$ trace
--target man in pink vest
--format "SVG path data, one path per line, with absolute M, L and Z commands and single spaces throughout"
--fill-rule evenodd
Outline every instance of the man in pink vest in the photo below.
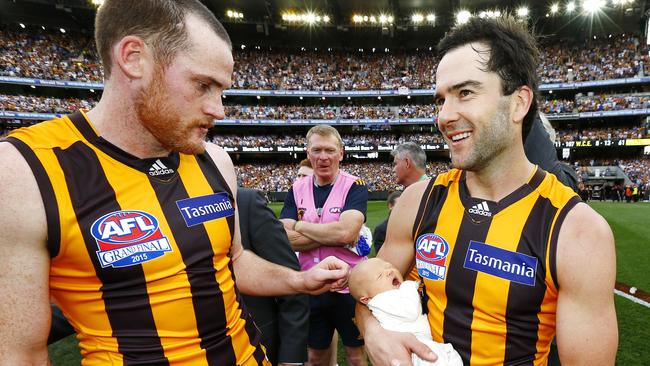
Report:
M 368 192 L 364 181 L 339 169 L 339 164 L 343 157 L 343 142 L 336 128 L 326 125 L 319 125 L 310 129 L 307 135 L 307 154 L 314 170 L 313 175 L 304 177 L 296 181 L 286 197 L 281 217 L 294 250 L 300 252 L 299 258 L 301 270 L 307 270 L 329 256 L 334 256 L 346 262 L 352 267 L 368 257 L 357 254 L 358 250 L 345 248 L 351 244 L 355 245 L 365 218 L 367 207 Z M 354 366 L 366 366 L 367 362 L 360 335 L 353 321 L 354 316 L 355 302 L 347 290 L 339 292 L 331 292 L 323 296 L 310 296 L 309 362 L 311 366 L 327 365 L 329 358 L 329 347 L 334 330 L 337 330 L 345 347 L 348 364 Z

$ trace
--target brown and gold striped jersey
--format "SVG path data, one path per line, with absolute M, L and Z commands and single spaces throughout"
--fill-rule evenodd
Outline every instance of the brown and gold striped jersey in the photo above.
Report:
M 230 250 L 234 227 L 234 203 L 232 194 L 219 170 L 207 153 L 195 156 L 175 153 L 160 158 L 138 159 L 100 137 L 81 111 L 71 115 L 14 131 L 6 140 L 19 150 L 31 167 L 39 186 L 45 207 L 48 226 L 47 244 L 51 255 L 50 294 L 76 329 L 85 365 L 257 365 L 266 363 L 258 332 L 243 306 L 234 282 Z
M 559 230 L 568 211 L 580 201 L 573 191 L 560 183 L 555 176 L 538 168 L 528 182 L 497 203 L 471 197 L 465 182 L 465 172 L 458 170 L 452 170 L 431 180 L 424 193 L 413 229 L 416 268 L 424 283 L 428 317 L 435 341 L 450 343 L 457 349 L 466 365 L 546 365 L 550 344 L 554 336 L 558 289 L 555 263 L 556 247 Z

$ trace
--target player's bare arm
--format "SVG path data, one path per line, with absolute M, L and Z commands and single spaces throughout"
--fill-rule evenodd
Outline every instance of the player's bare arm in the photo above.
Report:
M 17 150 L 11 144 L 2 142 L 0 146 L 0 163 L 3 167 L 0 171 L 0 202 L 2 202 L 0 220 L 0 257 L 4 267 L 0 275 L 0 341 L 0 365 L 48 365 L 48 357 L 46 345 L 50 327 L 49 279 L 49 256 L 46 246 L 47 227 L 44 208 L 38 186 L 29 166 Z
M 618 333 L 613 291 L 615 283 L 616 269 L 616 262 L 614 240 L 610 227 L 602 217 L 586 204 L 578 204 L 568 213 L 559 234 L 557 248 L 557 268 L 559 287 L 559 293 L 557 313 L 557 335 L 558 351 L 562 365 L 614 365 L 618 341 Z
M 383 329 L 367 307 L 357 303 L 356 312 L 356 320 L 360 331 L 364 338 L 366 349 L 373 365 L 394 365 L 396 361 L 402 366 L 411 365 L 411 353 L 417 353 L 419 357 L 425 360 L 435 361 L 437 358 L 425 344 L 420 342 L 411 333 L 394 332 Z M 409 186 L 403 193 L 393 209 L 389 220 L 385 242 L 378 256 L 392 264 L 404 274 L 409 271 L 414 260 L 414 254 L 412 230 L 420 201 L 429 181 L 424 181 Z

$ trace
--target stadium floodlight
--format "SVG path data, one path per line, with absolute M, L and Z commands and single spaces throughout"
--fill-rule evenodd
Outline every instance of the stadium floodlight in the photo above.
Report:
M 316 16 L 315 14 L 310 12 L 311 13 L 304 14 L 304 21 L 308 23 L 309 24 L 314 24 L 317 20 L 316 21 Z
M 411 96 L 409 95 L 407 95 L 407 99 L 411 99 Z
M 556 14 L 559 10 L 559 4 L 555 3 L 551 5 L 550 10 L 551 14 Z
M 412 15 L 411 19 L 413 23 L 419 23 L 423 21 L 424 20 L 424 16 L 421 14 L 417 13 Z
M 92 0 L 92 4 L 93 4 L 99 7 L 99 6 L 103 5 L 104 1 L 105 0 Z
M 26 27 L 25 24 L 21 23 L 19 23 L 19 26 L 23 29 L 27 28 Z
M 324 23 L 328 23 L 330 21 L 330 17 L 328 15 L 324 15 L 322 18 L 322 19 Z
M 96 91 L 93 89 L 88 90 L 92 93 L 93 93 Z
M 379 18 L 379 22 L 382 24 L 384 24 L 388 22 L 388 17 L 386 15 L 382 14 L 380 14 Z
M 369 21 L 369 17 L 367 16 L 363 16 L 363 21 L 365 22 Z
M 66 33 L 66 30 L 63 28 L 59 28 L 59 31 L 64 34 Z
M 582 7 L 584 11 L 588 13 L 593 14 L 601 10 L 606 4 L 607 3 L 603 0 L 584 0 L 582 4 Z
M 395 18 L 391 15 L 389 15 L 388 17 L 387 15 L 387 19 L 389 23 L 393 23 L 394 19 Z
M 362 21 L 361 17 L 358 15 L 353 15 L 352 19 L 354 23 L 358 23 Z
M 302 100 L 303 100 L 303 96 L 300 96 L 299 99 Z
M 518 16 L 523 18 L 528 16 L 529 12 L 529 9 L 526 7 L 524 6 L 517 9 L 517 14 Z
M 262 98 L 260 97 L 262 96 L 258 95 L 255 97 L 259 100 Z
M 377 99 L 380 100 L 382 99 L 381 96 L 378 96 Z
M 459 24 L 463 24 L 467 23 L 472 16 L 470 12 L 466 10 L 460 10 L 456 15 L 456 22 Z
M 45 26 L 41 26 L 42 30 L 45 30 L 46 29 Z
M 436 18 L 435 14 L 431 13 L 430 13 L 428 14 L 427 14 L 426 18 L 427 22 L 435 22 L 435 18 Z
M 376 23 L 377 21 L 376 17 L 374 16 L 370 16 L 369 19 L 371 23 Z
M 572 2 L 567 3 L 566 8 L 566 12 L 568 13 L 572 13 L 575 9 L 576 7 L 575 2 L 571 1 Z
M 242 19 L 243 17 L 243 13 L 233 10 L 228 10 L 226 11 L 226 15 L 228 18 L 237 19 Z M 283 21 L 285 18 L 283 14 L 283 16 Z

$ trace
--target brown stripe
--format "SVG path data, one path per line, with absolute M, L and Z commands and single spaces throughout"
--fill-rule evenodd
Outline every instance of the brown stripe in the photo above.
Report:
M 413 239 L 416 239 L 420 232 L 424 219 L 427 219 L 426 224 L 435 226 L 441 209 L 447 195 L 448 187 L 441 185 L 435 185 L 435 180 L 431 179 L 423 193 L 420 205 L 414 221 L 414 225 L 412 231 L 412 235 Z M 429 207 L 430 202 L 435 202 L 436 206 L 432 208 Z
M 557 289 L 559 290 L 559 283 L 557 278 L 556 263 L 557 242 L 562 224 L 568 213 L 574 206 L 583 201 L 576 195 L 569 200 L 561 210 L 555 222 L 551 236 L 551 239 L 549 247 L 550 252 L 549 255 L 549 259 L 551 276 L 554 282 Z
M 47 247 L 51 258 L 56 257 L 60 249 L 60 224 L 58 204 L 52 184 L 43 165 L 36 155 L 27 144 L 20 140 L 9 136 L 5 140 L 13 145 L 21 154 L 29 165 L 36 180 L 39 188 L 45 209 L 47 225 Z
M 71 121 L 75 127 L 82 135 L 87 141 L 94 143 L 98 137 L 96 133 L 90 125 L 84 116 L 80 111 L 78 111 L 67 116 Z
M 547 245 L 553 220 L 556 214 L 557 210 L 547 198 L 538 197 L 530 212 L 522 231 L 519 243 L 516 252 L 537 258 L 537 264 L 535 282 L 534 287 L 510 281 L 506 311 L 506 325 L 507 331 L 504 360 L 504 364 L 518 364 L 523 361 L 533 361 L 536 351 L 539 321 L 538 315 L 547 289 L 545 284 L 546 272 L 546 257 Z
M 97 255 L 98 245 L 91 233 L 91 227 L 95 220 L 106 214 L 121 210 L 114 191 L 107 178 L 94 151 L 83 143 L 78 142 L 63 150 L 55 147 L 54 152 L 64 173 L 74 211 L 90 258 L 93 264 L 98 279 L 102 282 L 101 291 L 107 314 L 114 336 L 117 340 L 119 352 L 123 355 L 124 365 L 165 365 L 169 363 L 165 356 L 157 331 L 148 295 L 144 273 L 140 265 L 117 268 L 110 267 L 102 268 Z

